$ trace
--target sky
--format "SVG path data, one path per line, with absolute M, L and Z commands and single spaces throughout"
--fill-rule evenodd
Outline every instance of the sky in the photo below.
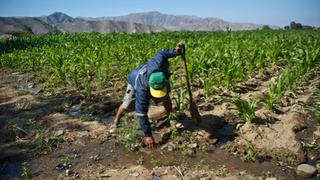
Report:
M 320 26 L 320 0 L 156 0 L 71 0 L 0 0 L 0 17 L 15 16 L 39 16 L 52 14 L 54 12 L 62 12 L 74 17 L 92 17 L 115 16 L 126 15 L 130 13 L 157 11 L 168 14 L 181 15 L 192 15 L 202 17 L 214 17 L 233 22 L 246 22 L 282 26 L 288 25 L 292 21 L 298 22 L 307 25 Z

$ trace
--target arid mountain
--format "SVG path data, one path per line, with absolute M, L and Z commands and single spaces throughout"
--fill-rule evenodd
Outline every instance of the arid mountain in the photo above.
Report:
M 43 16 L 39 17 L 39 19 L 48 24 L 52 26 L 55 26 L 60 24 L 76 22 L 82 21 L 82 20 L 77 18 L 73 18 L 63 13 L 59 12 L 56 12 L 48 16 Z
M 142 24 L 138 23 L 117 21 L 108 20 L 90 21 L 86 21 L 82 19 L 77 18 L 73 18 L 65 14 L 61 13 L 54 13 L 48 16 L 36 17 L 24 17 L 20 18 L 12 17 L 0 17 L 0 34 L 4 34 L 11 31 L 25 31 L 30 32 L 34 34 L 44 34 L 52 32 L 98 32 L 102 33 L 119 32 L 135 33 L 136 32 L 156 32 L 167 31 L 165 28 Z
M 194 16 L 169 15 L 156 12 L 138 13 L 130 14 L 125 16 L 113 17 L 91 18 L 74 18 L 60 12 L 56 12 L 48 16 L 34 17 L 23 17 L 19 18 L 15 17 L 0 17 L 0 34 L 3 34 L 9 31 L 27 31 L 36 34 L 44 34 L 57 31 L 68 32 L 98 32 L 102 33 L 117 32 L 126 32 L 130 33 L 139 32 L 149 32 L 172 31 L 186 30 L 195 31 L 201 30 L 205 31 L 224 30 L 228 29 L 235 30 L 247 30 L 261 28 L 261 25 L 246 23 L 233 23 L 217 18 L 202 18 Z
M 82 20 L 75 18 L 73 18 L 63 13 L 57 12 L 54 13 L 48 16 L 34 17 L 0 17 L 0 34 L 3 34 L 11 31 L 24 31 L 29 32 L 35 34 L 45 34 L 58 31 L 56 27 L 55 26 L 60 24 L 73 22 L 77 22 L 82 21 Z
M 25 17 L 21 18 L 7 17 L 0 17 L 0 34 L 3 34 L 14 31 L 26 31 L 35 34 L 44 34 L 52 32 L 57 31 L 57 29 L 38 19 L 39 18 Z
M 133 33 L 138 32 L 157 32 L 166 31 L 166 29 L 165 28 L 148 25 L 141 24 L 137 23 L 126 22 L 107 20 L 93 21 L 87 20 L 89 21 L 83 21 L 70 23 L 66 23 L 58 25 L 57 26 L 58 30 L 62 32 L 97 32 L 101 33 L 122 32 Z
M 253 24 L 249 23 L 234 23 L 226 21 L 221 19 L 215 18 L 209 17 L 211 18 L 202 18 L 194 16 L 170 15 L 157 12 L 149 12 L 145 13 L 135 13 L 124 16 L 114 17 L 92 18 L 98 20 L 107 19 L 112 20 L 132 22 L 146 24 L 150 25 L 163 27 L 172 30 L 189 30 L 193 31 L 200 30 L 205 30 L 209 31 L 214 30 L 225 30 L 229 28 L 233 30 L 244 30 L 261 28 L 262 25 Z M 87 19 L 89 18 L 84 18 Z

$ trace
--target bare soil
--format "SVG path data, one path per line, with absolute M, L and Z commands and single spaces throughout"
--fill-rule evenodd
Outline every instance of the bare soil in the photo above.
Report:
M 36 95 L 20 91 L 18 84 L 25 81 L 24 76 L 13 76 L 9 70 L 1 71 L 0 88 L 0 177 L 4 179 L 20 179 L 22 173 L 21 164 L 27 161 L 32 179 L 163 179 L 259 179 L 269 177 L 281 177 L 285 179 L 297 179 L 295 172 L 295 166 L 279 165 L 276 159 L 267 158 L 253 162 L 244 162 L 237 156 L 228 154 L 226 149 L 231 146 L 235 146 L 240 152 L 243 145 L 243 140 L 235 141 L 235 137 L 240 137 L 249 141 L 261 152 L 272 153 L 292 152 L 301 163 L 319 157 L 319 152 L 312 152 L 304 148 L 304 144 L 319 143 L 319 128 L 314 126 L 314 121 L 303 108 L 309 102 L 313 91 L 304 91 L 294 97 L 286 96 L 288 100 L 286 106 L 282 103 L 280 115 L 260 107 L 256 114 L 264 123 L 251 123 L 239 124 L 238 117 L 231 112 L 236 107 L 230 102 L 204 102 L 204 96 L 201 90 L 195 92 L 194 96 L 199 107 L 203 122 L 199 125 L 193 124 L 188 113 L 182 113 L 177 120 L 184 125 L 182 131 L 189 131 L 196 134 L 198 144 L 202 142 L 208 143 L 208 147 L 205 151 L 193 150 L 191 154 L 187 155 L 180 152 L 166 150 L 165 147 L 176 142 L 180 137 L 170 139 L 159 145 L 153 150 L 142 147 L 137 151 L 130 151 L 113 136 L 106 136 L 115 111 L 120 101 L 121 92 L 106 92 L 104 97 L 98 96 L 90 100 L 85 99 L 80 95 L 73 92 L 66 92 L 54 97 L 46 97 L 44 91 Z M 270 78 L 263 78 L 255 77 L 239 87 L 238 95 L 243 99 L 262 99 L 268 91 Z M 36 150 L 30 146 L 40 132 L 45 135 L 42 144 L 53 142 L 52 147 Z M 153 120 L 163 119 L 163 108 L 152 108 L 149 113 Z M 90 112 L 89 119 L 83 119 L 83 116 L 69 115 L 77 112 L 67 110 L 77 109 Z M 160 128 L 154 132 L 158 143 L 162 140 L 162 134 L 169 128 Z M 57 170 L 57 164 L 70 163 L 69 169 Z M 215 98 L 228 99 L 231 95 L 226 92 L 220 94 Z M 129 113 L 128 117 L 134 120 L 133 115 Z

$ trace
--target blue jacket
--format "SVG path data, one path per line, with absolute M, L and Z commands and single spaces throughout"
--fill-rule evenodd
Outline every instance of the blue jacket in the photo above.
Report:
M 176 53 L 174 49 L 162 49 L 157 53 L 155 57 L 150 59 L 147 63 L 140 66 L 131 71 L 128 76 L 128 82 L 134 87 L 136 100 L 135 101 L 135 108 L 136 114 L 139 119 L 141 128 L 146 136 L 151 134 L 151 129 L 147 114 L 149 106 L 149 101 L 151 97 L 148 84 L 148 81 L 150 74 L 156 71 L 160 71 L 164 72 L 168 80 L 170 75 L 169 70 L 169 63 L 168 58 L 176 57 Z

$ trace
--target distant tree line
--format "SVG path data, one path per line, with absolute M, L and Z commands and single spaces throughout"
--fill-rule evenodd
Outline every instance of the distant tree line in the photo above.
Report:
M 320 27 L 315 27 L 308 25 L 302 25 L 301 23 L 297 23 L 293 21 L 290 24 L 290 25 L 284 27 L 284 29 L 289 30 L 289 29 L 294 30 L 301 30 L 299 29 L 305 30 L 309 30 L 316 29 L 320 30 Z M 267 25 L 263 25 L 261 29 L 266 30 L 268 30 L 273 29 L 271 27 Z
M 290 29 L 294 30 L 305 29 L 317 29 L 317 28 L 312 26 L 306 25 L 302 25 L 301 23 L 297 23 L 293 21 L 292 21 L 289 26 L 285 26 L 284 29 Z
M 270 26 L 266 25 L 263 25 L 262 28 L 264 30 L 270 30 L 271 29 Z

